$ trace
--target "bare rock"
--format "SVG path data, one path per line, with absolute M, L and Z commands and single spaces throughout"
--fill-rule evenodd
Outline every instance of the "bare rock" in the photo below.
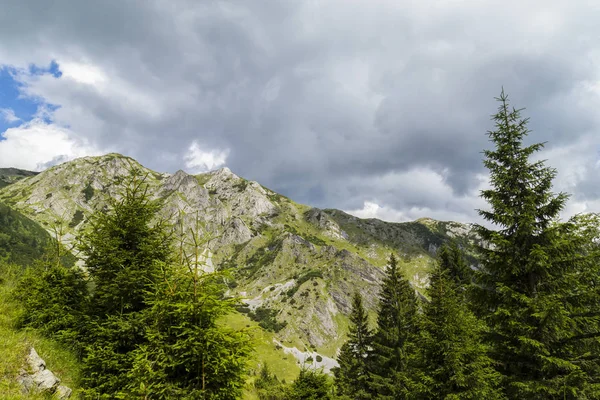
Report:
M 61 400 L 68 399 L 71 395 L 73 390 L 63 385 L 59 385 L 56 390 L 55 395 L 59 400 Z
M 37 372 L 32 375 L 32 379 L 36 386 L 38 391 L 44 392 L 46 391 L 51 393 L 55 392 L 61 381 L 48 369 L 44 369 Z
M 32 373 L 36 373 L 38 372 L 46 369 L 46 365 L 44 360 L 40 357 L 34 348 L 32 347 L 27 357 L 27 363 Z
M 60 379 L 46 367 L 45 361 L 41 358 L 32 346 L 26 360 L 28 371 L 22 369 L 16 381 L 22 386 L 22 390 L 24 394 L 35 393 L 44 393 L 53 394 L 60 399 L 66 399 L 70 397 L 72 390 L 66 386 L 60 385 Z

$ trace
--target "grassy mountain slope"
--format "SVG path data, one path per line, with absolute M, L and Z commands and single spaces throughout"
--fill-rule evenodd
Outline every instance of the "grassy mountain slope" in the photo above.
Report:
M 37 172 L 28 171 L 15 168 L 0 168 L 0 188 L 4 187 L 19 180 L 27 177 L 34 176 L 38 174 Z
M 28 265 L 34 260 L 40 258 L 51 239 L 49 234 L 37 223 L 19 213 L 0 203 L 0 262 L 15 263 L 21 265 Z
M 450 238 L 456 238 L 460 243 L 467 244 L 474 240 L 468 225 L 424 219 L 409 223 L 392 224 L 377 220 L 361 220 L 337 210 L 321 210 L 299 204 L 260 185 L 237 176 L 226 168 L 195 176 L 179 171 L 173 175 L 158 173 L 145 168 L 132 159 L 115 153 L 100 157 L 87 157 L 53 167 L 37 175 L 20 180 L 0 190 L 0 200 L 49 229 L 59 226 L 63 243 L 69 245 L 78 232 L 87 228 L 87 217 L 107 204 L 107 199 L 118 194 L 118 183 L 133 167 L 147 173 L 150 195 L 163 200 L 162 216 L 169 219 L 183 233 L 195 230 L 217 236 L 204 251 L 206 270 L 228 267 L 234 269 L 235 281 L 230 283 L 231 293 L 243 297 L 247 304 L 237 320 L 260 325 L 262 342 L 268 337 L 273 354 L 267 357 L 280 359 L 282 367 L 274 369 L 284 371 L 291 358 L 308 359 L 327 369 L 344 339 L 353 291 L 360 291 L 368 308 L 374 311 L 379 285 L 387 258 L 392 251 L 400 255 L 400 266 L 418 291 L 422 291 L 428 284 L 428 271 L 433 261 L 437 247 Z

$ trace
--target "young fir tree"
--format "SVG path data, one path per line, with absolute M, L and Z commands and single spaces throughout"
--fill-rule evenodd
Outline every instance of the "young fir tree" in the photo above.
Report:
M 378 315 L 378 327 L 373 339 L 373 373 L 372 392 L 377 394 L 377 398 L 386 399 L 399 399 L 406 398 L 411 390 L 411 362 L 415 349 L 415 341 L 418 329 L 418 308 L 416 295 L 414 290 L 398 269 L 395 257 L 392 253 L 382 285 Z
M 202 254 L 202 249 L 214 238 L 206 227 L 200 232 L 199 219 L 196 215 L 197 226 L 190 244 L 193 253 L 187 258 L 182 242 L 180 261 L 185 265 L 161 263 L 162 278 L 154 285 L 152 294 L 147 296 L 150 308 L 145 315 L 147 342 L 134 351 L 135 361 L 130 376 L 131 380 L 127 394 L 134 397 L 158 399 L 204 399 L 225 400 L 239 398 L 246 379 L 247 360 L 252 350 L 247 330 L 232 330 L 220 323 L 223 317 L 233 312 L 239 303 L 237 298 L 225 298 L 227 271 L 204 272 L 205 263 Z
M 259 374 L 254 383 L 254 386 L 259 400 L 286 400 L 286 388 L 282 382 L 273 374 L 266 363 L 260 368 Z
M 509 107 L 508 97 L 502 91 L 498 112 L 493 117 L 496 129 L 488 134 L 496 149 L 485 151 L 484 165 L 490 170 L 491 188 L 482 192 L 482 196 L 489 204 L 490 210 L 479 210 L 481 216 L 495 226 L 497 230 L 478 225 L 477 231 L 486 245 L 481 248 L 481 264 L 477 274 L 477 281 L 482 314 L 490 328 L 489 342 L 493 348 L 491 354 L 504 378 L 503 386 L 508 398 L 546 399 L 599 398 L 598 383 L 598 339 L 600 335 L 598 327 L 598 257 L 584 232 L 590 227 L 578 219 L 563 223 L 556 222 L 567 198 L 564 193 L 554 194 L 551 190 L 556 171 L 545 166 L 543 161 L 531 161 L 530 157 L 543 147 L 542 143 L 524 146 L 523 141 L 528 133 L 527 120 L 521 118 L 520 111 Z
M 483 327 L 481 323 L 469 309 L 465 301 L 465 295 L 458 271 L 464 271 L 465 262 L 456 246 L 449 247 L 443 246 L 440 251 L 439 261 L 430 277 L 430 286 L 428 292 L 431 301 L 424 305 L 424 314 L 422 319 L 419 346 L 419 385 L 412 397 L 422 399 L 451 399 L 460 400 L 498 399 L 502 398 L 499 388 L 500 374 L 494 370 L 491 359 L 487 356 L 487 348 L 482 342 L 481 334 Z
M 171 244 L 170 231 L 156 217 L 161 204 L 150 199 L 147 190 L 146 178 L 134 169 L 123 183 L 120 198 L 111 200 L 108 209 L 96 213 L 91 219 L 91 228 L 82 238 L 80 248 L 87 258 L 85 264 L 93 286 L 88 316 L 90 321 L 82 338 L 86 343 L 82 384 L 89 389 L 87 395 L 94 398 L 115 398 L 129 382 L 127 375 L 133 364 L 133 350 L 145 342 L 142 312 L 150 306 L 146 301 L 146 292 L 160 276 L 159 262 L 168 262 L 171 257 Z
M 298 377 L 291 385 L 285 400 L 330 400 L 333 398 L 331 394 L 331 385 L 326 375 L 319 371 L 303 368 Z
M 235 331 L 224 326 L 218 322 L 222 317 L 234 311 L 237 300 L 223 298 L 224 286 L 222 273 L 215 273 L 195 276 L 187 270 L 165 267 L 164 282 L 158 284 L 146 319 L 148 326 L 146 333 L 147 342 L 134 352 L 135 356 L 134 366 L 130 374 L 131 381 L 128 390 L 130 394 L 144 398 L 167 399 L 208 399 L 223 400 L 239 398 L 245 381 L 248 358 L 252 350 L 248 333 L 244 331 Z
M 371 375 L 369 369 L 369 363 L 371 360 L 371 350 L 373 335 L 368 325 L 368 315 L 362 304 L 362 296 L 357 292 L 353 295 L 352 306 L 352 311 L 350 317 L 350 324 L 347 342 L 342 346 L 338 359 L 339 366 L 333 370 L 335 377 L 335 383 L 337 390 L 337 395 L 353 399 L 369 399 L 373 397 L 370 392 L 371 388 Z
M 62 250 L 61 245 L 58 241 L 52 241 L 51 246 L 47 250 L 47 256 L 40 260 L 36 260 L 25 271 L 18 284 L 14 296 L 24 308 L 19 323 L 22 327 L 29 327 L 37 329 L 45 335 L 58 340 L 80 353 L 82 349 L 80 345 L 79 334 L 85 324 L 85 316 L 84 312 L 87 302 L 87 284 L 82 270 L 74 265 L 65 265 L 63 256 L 57 249 Z

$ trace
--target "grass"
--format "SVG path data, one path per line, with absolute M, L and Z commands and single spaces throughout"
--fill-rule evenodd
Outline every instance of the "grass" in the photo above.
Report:
M 15 286 L 20 272 L 20 267 L 0 264 L 0 398 L 7 400 L 18 399 L 45 399 L 43 395 L 24 395 L 15 379 L 19 373 L 20 369 L 24 367 L 26 356 L 30 347 L 33 346 L 41 357 L 46 361 L 47 368 L 53 372 L 62 382 L 60 383 L 74 390 L 72 398 L 77 398 L 77 392 L 80 366 L 76 358 L 68 349 L 52 340 L 43 337 L 35 331 L 17 329 L 15 323 L 21 311 L 20 307 L 11 300 L 11 293 Z
M 240 313 L 234 313 L 225 317 L 223 323 L 234 329 L 240 329 L 251 327 L 253 345 L 255 350 L 254 355 L 249 364 L 249 375 L 243 395 L 242 399 L 249 400 L 259 399 L 254 390 L 254 381 L 259 372 L 262 365 L 268 364 L 269 368 L 277 377 L 280 381 L 284 381 L 289 384 L 298 377 L 300 370 L 293 355 L 284 353 L 280 348 L 279 350 L 273 341 L 275 335 L 260 328 L 257 322 L 252 321 L 249 317 Z

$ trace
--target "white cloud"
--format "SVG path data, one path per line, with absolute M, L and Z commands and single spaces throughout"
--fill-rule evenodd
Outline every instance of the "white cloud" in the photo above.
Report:
M 9 108 L 0 108 L 0 113 L 5 121 L 5 122 L 10 123 L 15 123 L 21 121 L 21 119 L 15 115 L 15 111 Z
M 108 79 L 105 73 L 97 66 L 91 64 L 74 62 L 60 62 L 60 70 L 62 73 L 62 77 L 66 79 L 75 81 L 75 82 L 89 85 L 98 86 L 106 82 Z
M 198 142 L 194 141 L 190 146 L 185 157 L 185 166 L 190 169 L 192 173 L 199 173 L 213 170 L 222 166 L 226 163 L 226 160 L 230 150 L 221 150 L 205 151 L 200 148 Z
M 408 221 L 408 219 L 405 214 L 405 213 L 383 205 L 383 207 L 376 203 L 369 201 L 365 201 L 362 209 L 350 210 L 344 211 L 357 217 L 365 219 L 374 218 L 386 221 L 395 222 L 403 222 Z
M 24 125 L 6 130 L 2 135 L 5 140 L 0 141 L 0 167 L 13 167 L 30 170 L 41 170 L 59 162 L 67 161 L 75 158 L 92 155 L 97 155 L 102 153 L 88 144 L 69 130 L 43 121 L 38 119 L 34 119 Z

